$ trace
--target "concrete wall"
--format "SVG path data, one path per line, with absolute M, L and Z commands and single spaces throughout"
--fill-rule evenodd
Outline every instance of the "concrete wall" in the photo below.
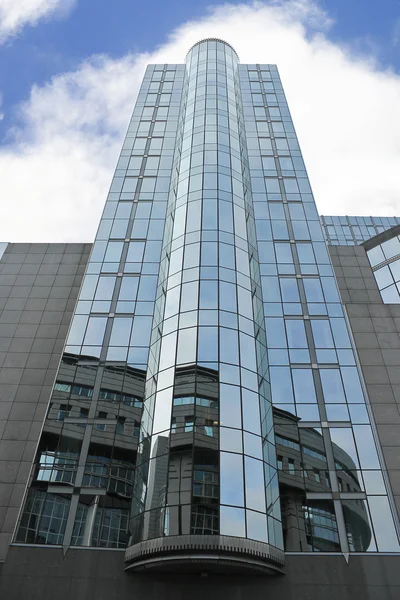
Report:
M 61 549 L 48 548 L 11 547 L 0 581 L 0 597 L 9 600 L 70 600 L 133 600 L 249 600 L 359 600 L 397 600 L 400 596 L 400 581 L 399 556 L 370 555 L 351 556 L 348 565 L 342 556 L 311 555 L 299 556 L 287 556 L 286 574 L 274 577 L 254 576 L 212 576 L 204 577 L 199 574 L 188 575 L 182 571 L 168 575 L 124 573 L 123 561 L 124 553 L 120 551 L 69 549 L 64 558 Z
M 362 246 L 331 246 L 329 247 L 343 302 L 346 307 L 354 337 L 383 453 L 397 507 L 400 515 L 400 305 L 383 304 L 376 282 L 365 251 Z
M 38 440 L 67 331 L 91 247 L 91 244 L 9 244 L 0 261 L 0 562 L 4 560 L 15 524 Z

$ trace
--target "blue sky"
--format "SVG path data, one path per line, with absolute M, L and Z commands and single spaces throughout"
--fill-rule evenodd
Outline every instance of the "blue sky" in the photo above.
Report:
M 145 65 L 149 62 L 182 62 L 189 46 L 202 37 L 222 37 L 235 46 L 244 62 L 276 62 L 279 66 L 320 212 L 327 214 L 400 214 L 400 121 L 397 116 L 400 103 L 400 0 L 266 0 L 255 3 L 230 0 L 226 3 L 218 2 L 178 0 L 139 2 L 126 0 L 0 0 L 0 182 L 16 213 L 0 206 L 0 240 L 35 241 L 42 239 L 90 241 L 95 233 L 95 219 L 100 213 Z M 35 214 L 40 216 L 32 227 Z
M 3 98 L 4 119 L 0 126 L 3 134 L 12 123 L 15 113 L 13 106 L 24 100 L 33 84 L 42 84 L 58 73 L 75 69 L 81 61 L 94 54 L 104 53 L 116 57 L 133 52 L 150 52 L 165 41 L 173 29 L 186 21 L 206 15 L 210 6 L 223 5 L 224 2 L 201 0 L 194 2 L 183 0 L 154 0 L 150 2 L 133 2 L 129 0 L 78 0 L 67 17 L 42 20 L 35 26 L 26 26 L 20 34 L 10 39 L 0 49 L 0 88 Z M 400 0 L 321 0 L 320 5 L 335 20 L 329 32 L 329 39 L 351 45 L 355 51 L 362 53 L 373 53 L 383 66 L 400 71 Z M 241 4 L 235 0 L 229 4 Z M 398 30 L 396 43 L 396 22 Z

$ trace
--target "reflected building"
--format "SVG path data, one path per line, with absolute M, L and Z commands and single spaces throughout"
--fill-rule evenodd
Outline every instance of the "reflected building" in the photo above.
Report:
M 158 435 L 152 447 L 143 443 L 143 455 L 137 462 L 137 469 L 134 501 L 132 507 L 132 541 L 138 543 L 143 539 L 154 539 L 165 536 L 219 534 L 219 482 L 220 476 L 218 451 L 219 447 L 219 390 L 218 371 L 208 368 L 195 365 L 176 368 L 174 382 L 170 431 Z M 144 480 L 148 482 L 147 504 L 141 501 L 141 492 Z M 149 460 L 143 459 L 147 455 Z
M 275 408 L 274 413 L 280 496 L 285 549 L 290 552 L 340 552 L 339 532 L 336 517 L 324 440 L 321 429 L 303 425 L 293 414 Z M 348 543 L 351 551 L 364 552 L 369 549 L 371 541 L 371 531 L 367 507 L 361 497 L 363 485 L 356 465 L 349 455 L 337 444 L 332 444 L 339 487 L 340 491 L 359 495 L 359 499 L 347 500 L 343 507 Z
M 95 385 L 99 369 L 93 365 L 93 357 L 64 353 L 58 372 L 32 471 L 28 496 L 16 538 L 18 542 L 41 544 L 62 544 L 64 538 L 71 506 L 76 506 L 76 515 L 72 524 L 71 545 L 79 545 L 119 548 L 125 547 L 128 535 L 128 525 L 143 399 L 145 372 L 131 367 L 103 364 L 100 383 L 96 391 Z
M 309 592 L 319 577 L 345 594 L 357 579 L 361 596 L 366 598 L 372 569 L 384 600 L 391 600 L 389 560 L 400 557 L 398 531 L 400 431 L 398 378 L 400 338 L 400 221 L 395 217 L 319 217 L 276 65 L 241 64 L 234 48 L 218 38 L 196 42 L 182 63 L 147 66 L 90 257 L 81 258 L 75 245 L 5 245 L 0 250 L 0 398 L 0 478 L 0 526 L 0 560 L 7 554 L 0 586 L 8 599 L 25 594 L 34 575 L 40 599 L 50 600 L 54 586 L 79 597 L 78 588 L 90 597 L 146 595 L 165 598 L 209 595 L 211 600 L 245 594 L 247 582 L 264 581 L 251 586 L 257 599 L 273 593 L 301 598 L 324 597 L 326 588 Z M 32 569 L 47 562 L 65 585 L 61 587 L 45 569 L 39 576 Z M 306 586 L 298 573 L 312 573 Z M 152 573 L 148 580 L 137 573 Z

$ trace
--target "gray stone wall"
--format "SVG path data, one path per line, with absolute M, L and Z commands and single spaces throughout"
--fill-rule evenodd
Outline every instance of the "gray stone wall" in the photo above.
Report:
M 4 560 L 16 522 L 35 451 L 65 339 L 90 250 L 91 244 L 9 244 L 0 261 L 0 562 Z
M 24 598 L 31 600 L 110 600 L 224 600 L 336 600 L 397 600 L 400 596 L 400 573 L 398 556 L 378 555 L 351 555 L 348 564 L 341 555 L 290 555 L 286 557 L 285 574 L 276 576 L 226 575 L 213 575 L 189 574 L 182 571 L 162 575 L 151 572 L 143 575 L 124 572 L 124 551 L 69 549 L 64 557 L 61 549 L 42 547 L 11 547 L 0 580 L 0 597 L 9 600 L 20 600 Z
M 400 304 L 383 304 L 376 282 L 365 251 L 362 246 L 330 246 L 329 248 L 341 295 L 347 311 L 356 344 L 359 357 L 388 473 L 399 514 L 400 514 Z

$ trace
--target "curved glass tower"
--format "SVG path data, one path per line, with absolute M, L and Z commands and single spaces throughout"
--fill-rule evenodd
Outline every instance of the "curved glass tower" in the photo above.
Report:
M 169 552 L 168 561 L 186 561 L 188 551 L 206 550 L 205 562 L 222 561 L 256 565 L 266 560 L 280 564 L 282 543 L 272 416 L 255 226 L 238 70 L 238 58 L 232 47 L 220 40 L 205 40 L 194 45 L 188 54 L 161 259 L 137 467 L 135 479 L 131 526 L 132 536 L 127 556 L 131 560 L 141 560 L 149 555 Z

